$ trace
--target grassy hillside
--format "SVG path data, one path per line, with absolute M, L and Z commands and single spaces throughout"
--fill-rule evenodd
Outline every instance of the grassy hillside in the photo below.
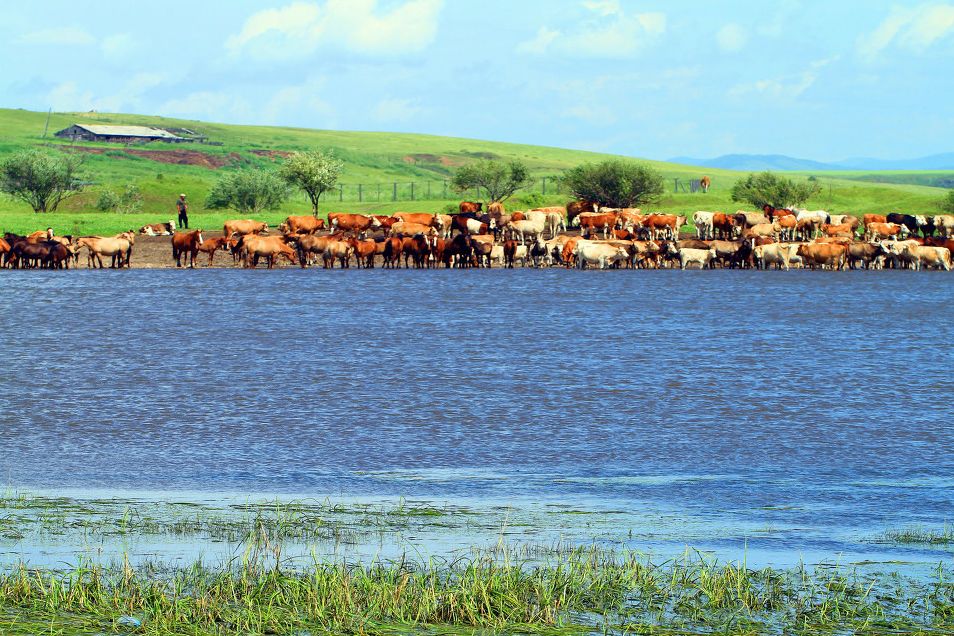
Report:
M 0 197 L 0 230 L 22 232 L 52 225 L 60 233 L 107 233 L 173 218 L 176 194 L 186 192 L 191 203 L 190 219 L 195 227 L 216 228 L 234 213 L 204 211 L 201 204 L 220 171 L 251 166 L 276 166 L 284 152 L 312 149 L 331 150 L 345 162 L 342 191 L 323 200 L 321 211 L 440 211 L 462 198 L 444 186 L 456 167 L 480 157 L 524 160 L 538 180 L 532 189 L 548 204 L 564 203 L 568 196 L 555 191 L 555 177 L 565 169 L 583 162 L 603 160 L 611 155 L 547 147 L 414 134 L 327 131 L 291 128 L 228 125 L 148 116 L 93 113 L 54 113 L 50 118 L 47 136 L 43 136 L 48 114 L 0 108 L 0 156 L 28 147 L 48 146 L 56 150 L 82 152 L 86 160 L 84 172 L 91 184 L 84 193 L 66 202 L 58 212 L 41 216 L 8 197 Z M 838 212 L 860 213 L 899 210 L 931 213 L 945 191 L 933 187 L 859 182 L 854 174 L 814 173 L 824 191 L 808 205 Z M 732 210 L 742 207 L 730 200 L 729 191 L 735 180 L 747 173 L 647 161 L 666 177 L 667 194 L 654 209 L 683 213 L 699 209 Z M 155 143 L 125 147 L 117 144 L 73 143 L 53 137 L 53 133 L 75 123 L 130 124 L 193 129 L 220 145 Z M 128 183 L 138 185 L 145 197 L 142 214 L 103 214 L 93 207 L 103 188 L 119 189 Z M 714 183 L 708 194 L 674 192 L 674 179 L 687 181 L 708 173 Z M 305 213 L 310 209 L 304 196 L 296 195 L 279 211 L 262 216 L 273 224 L 289 213 Z M 515 210 L 527 205 L 523 192 L 507 204 Z

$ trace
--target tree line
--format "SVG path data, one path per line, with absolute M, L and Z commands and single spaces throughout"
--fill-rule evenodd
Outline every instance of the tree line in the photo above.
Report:
M 250 168 L 224 172 L 215 182 L 204 203 L 207 209 L 231 209 L 247 215 L 279 208 L 295 189 L 304 192 L 311 202 L 313 214 L 317 216 L 319 203 L 323 194 L 335 188 L 344 166 L 333 154 L 319 151 L 294 152 L 275 170 Z M 52 153 L 35 149 L 17 152 L 0 161 L 0 191 L 27 204 L 37 213 L 54 211 L 65 200 L 83 190 L 85 186 L 81 172 L 82 157 L 69 153 Z M 559 181 L 562 190 L 575 198 L 614 208 L 640 207 L 658 202 L 664 194 L 663 176 L 651 166 L 633 161 L 616 159 L 579 165 L 565 171 Z M 533 183 L 528 166 L 519 160 L 503 161 L 484 159 L 459 167 L 450 182 L 455 191 L 462 193 L 478 188 L 487 193 L 490 201 L 502 202 Z M 767 171 L 737 180 L 731 190 L 732 200 L 758 207 L 789 208 L 802 205 L 821 190 L 815 180 L 797 181 Z M 130 185 L 120 194 L 104 190 L 97 205 L 101 210 L 134 211 L 142 205 L 138 187 Z M 954 194 L 954 189 L 937 205 L 942 211 L 954 214 Z

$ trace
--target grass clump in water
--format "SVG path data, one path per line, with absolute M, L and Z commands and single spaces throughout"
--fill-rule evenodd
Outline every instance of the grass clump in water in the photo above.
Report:
M 368 564 L 318 561 L 291 569 L 282 564 L 280 547 L 266 543 L 251 543 L 243 558 L 216 569 L 197 563 L 189 567 L 162 568 L 155 565 L 106 567 L 87 565 L 66 571 L 34 570 L 22 565 L 0 575 L 0 633 L 12 632 L 15 624 L 44 624 L 47 631 L 66 631 L 80 624 L 84 629 L 114 631 L 120 618 L 130 616 L 142 622 L 139 634 L 289 634 L 297 632 L 374 633 L 491 630 L 496 632 L 651 633 L 868 633 L 948 631 L 954 628 L 954 592 L 949 573 L 940 569 L 932 582 L 868 575 L 837 569 L 753 570 L 739 563 L 721 564 L 692 555 L 658 565 L 634 553 L 617 553 L 597 548 L 569 548 L 554 551 L 544 560 L 519 560 L 518 553 L 499 546 L 490 553 L 452 560 L 373 562 Z
M 919 527 L 910 527 L 898 529 L 889 529 L 874 539 L 878 542 L 901 544 L 922 544 L 943 545 L 954 544 L 954 526 L 945 525 L 942 530 L 927 529 Z

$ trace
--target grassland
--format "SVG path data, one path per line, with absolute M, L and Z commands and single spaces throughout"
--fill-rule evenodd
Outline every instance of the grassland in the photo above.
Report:
M 51 226 L 60 234 L 112 233 L 174 218 L 174 200 L 181 191 L 187 193 L 191 202 L 190 223 L 193 227 L 217 228 L 234 213 L 202 210 L 202 204 L 219 171 L 249 166 L 275 167 L 283 152 L 312 149 L 331 150 L 345 162 L 343 201 L 331 193 L 321 205 L 322 212 L 339 211 L 390 213 L 396 211 L 442 211 L 461 198 L 449 190 L 445 198 L 444 184 L 457 166 L 480 157 L 524 160 L 538 180 L 532 190 L 538 194 L 535 204 L 563 204 L 568 196 L 554 191 L 554 178 L 564 170 L 582 162 L 606 159 L 612 155 L 556 148 L 413 134 L 328 131 L 288 128 L 229 125 L 137 115 L 90 113 L 53 113 L 45 138 L 47 114 L 21 110 L 0 109 L 0 156 L 25 148 L 47 145 L 55 150 L 83 152 L 86 160 L 84 171 L 90 184 L 82 194 L 67 201 L 57 212 L 38 216 L 25 205 L 6 197 L 0 198 L 0 231 L 26 232 Z M 921 184 L 916 178 L 911 184 L 875 183 L 855 180 L 872 174 L 805 173 L 798 178 L 816 177 L 823 189 L 807 206 L 827 209 L 832 212 L 858 214 L 899 210 L 931 214 L 946 191 Z M 747 173 L 647 161 L 664 175 L 668 192 L 653 209 L 684 214 L 698 209 L 734 210 L 740 207 L 728 195 L 734 181 Z M 92 143 L 72 144 L 51 134 L 76 122 L 145 125 L 193 129 L 221 145 L 157 143 L 126 148 L 120 145 Z M 101 213 L 94 206 L 103 188 L 119 189 L 128 184 L 136 184 L 145 196 L 141 214 Z M 262 220 L 275 224 L 290 213 L 307 213 L 310 209 L 303 195 L 291 198 L 279 211 L 262 214 Z M 706 173 L 714 182 L 709 194 L 674 192 L 674 179 L 685 182 Z M 530 202 L 522 192 L 509 203 L 512 208 L 526 207 Z M 159 151 L 165 161 L 183 161 L 192 163 L 166 163 L 153 156 L 138 156 L 142 150 Z M 547 195 L 542 194 L 542 177 L 549 177 Z M 410 184 L 415 183 L 415 200 L 410 200 Z M 392 201 L 395 182 L 398 186 L 398 201 Z M 357 184 L 362 184 L 362 201 L 358 201 Z

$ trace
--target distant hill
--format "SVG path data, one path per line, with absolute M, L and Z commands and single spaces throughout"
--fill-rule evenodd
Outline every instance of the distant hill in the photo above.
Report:
M 709 159 L 682 157 L 671 158 L 669 162 L 730 170 L 753 171 L 769 170 L 788 171 L 807 171 L 874 170 L 878 171 L 889 170 L 954 170 L 954 153 L 943 153 L 914 159 L 880 159 L 861 157 L 851 158 L 835 162 L 822 162 L 782 155 L 731 154 Z

